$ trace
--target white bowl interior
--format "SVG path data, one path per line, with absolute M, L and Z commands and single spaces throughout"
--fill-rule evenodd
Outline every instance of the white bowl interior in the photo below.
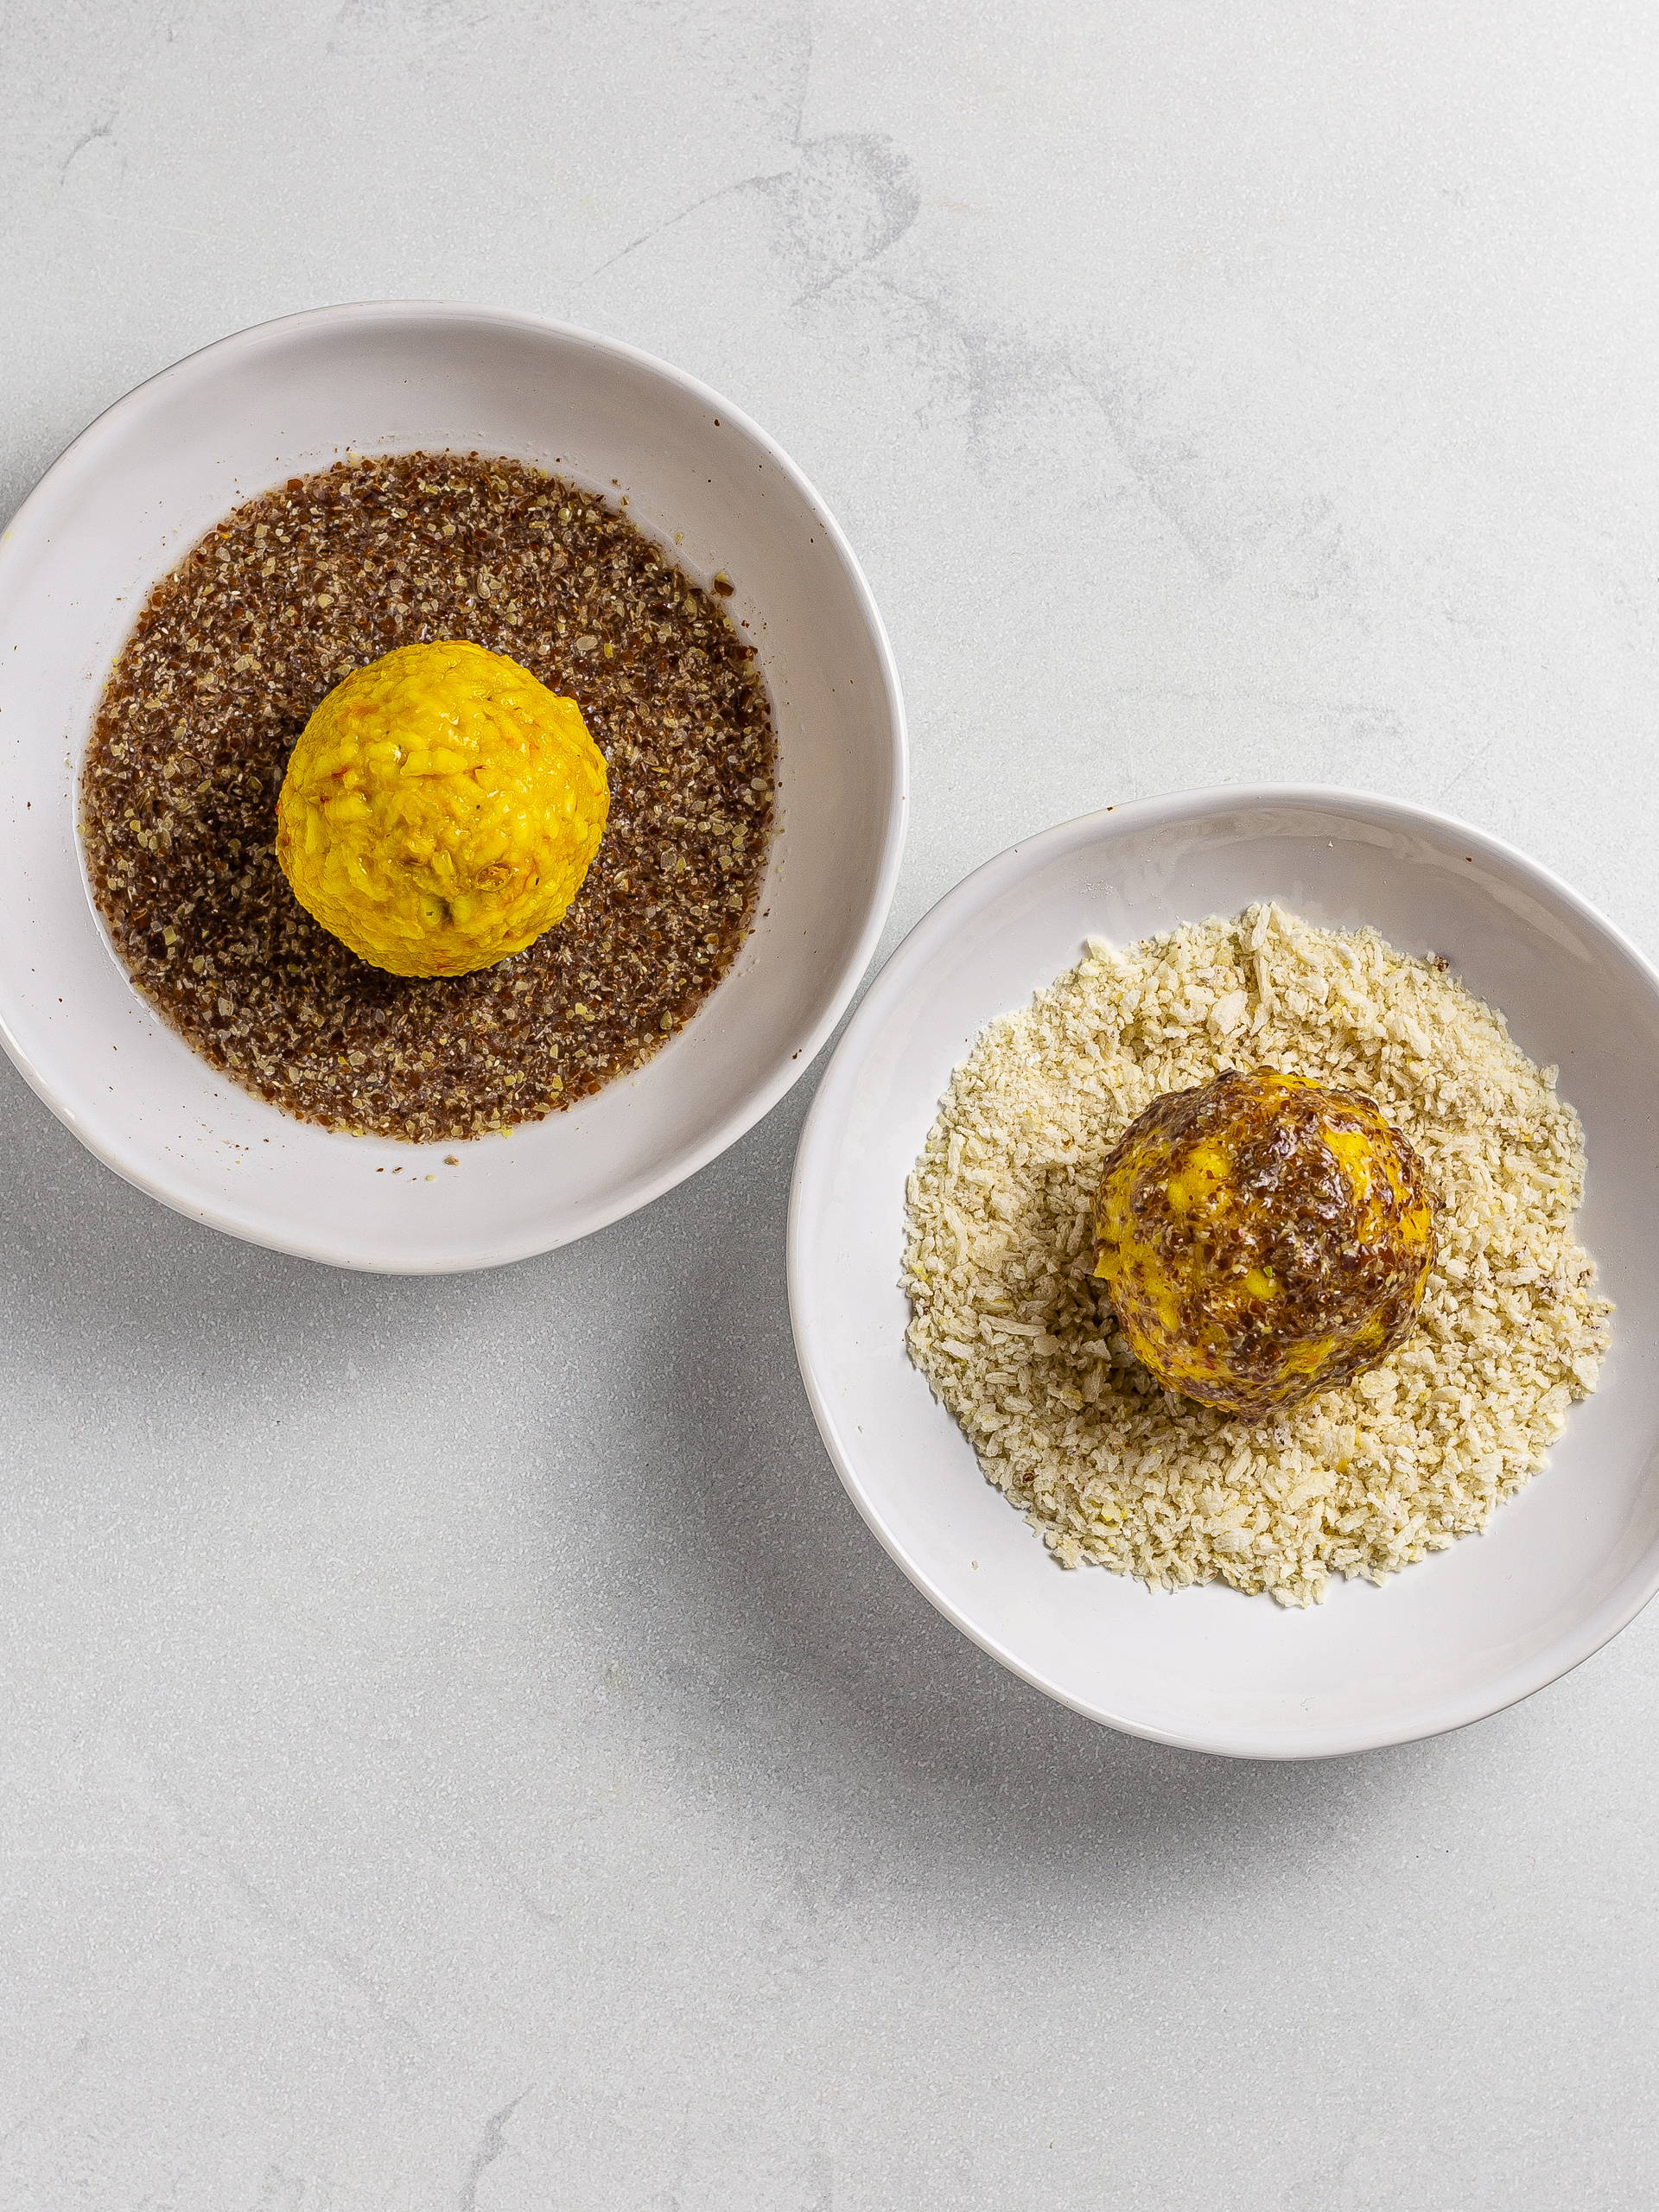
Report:
M 1653 1167 L 1659 1111 L 1659 977 L 1576 896 L 1510 849 L 1456 824 L 1384 800 L 1312 791 L 1175 795 L 1066 824 L 999 857 L 940 902 L 885 969 L 841 1044 L 802 1139 L 791 1219 L 791 1290 L 798 1348 L 821 1429 L 853 1497 L 893 1556 L 950 1619 L 1039 1688 L 1107 1723 L 1164 1740 L 1243 1757 L 1313 1757 L 1430 1734 L 1499 1709 L 1583 1659 L 1632 1616 L 1659 1581 L 1659 1374 L 1647 1350 L 1659 1327 L 1659 1182 Z M 1584 1118 L 1590 1169 L 1580 1231 L 1619 1310 L 1599 1389 L 1574 1410 L 1549 1462 L 1489 1529 L 1376 1586 L 1337 1583 L 1325 1605 L 1299 1613 L 1214 1586 L 1169 1596 L 1091 1567 L 1065 1573 L 978 1470 L 972 1449 L 906 1358 L 900 1270 L 905 1183 L 953 1069 L 988 1018 L 1017 1007 L 1073 963 L 1091 932 L 1122 944 L 1267 897 L 1331 928 L 1372 925 L 1402 950 L 1440 951 L 1474 991 L 1505 1012 L 1516 1042 L 1539 1063 L 1559 1062 L 1561 1090 Z
M 810 486 L 761 433 L 700 385 L 626 347 L 527 318 L 447 308 L 385 306 L 321 311 L 242 334 L 183 362 L 119 402 L 68 450 L 22 510 L 0 547 L 0 1035 L 37 1090 L 101 1158 L 171 1205 L 255 1241 L 347 1265 L 416 1272 L 493 1264 L 566 1242 L 635 1208 L 716 1154 L 783 1094 L 836 1021 L 872 952 L 895 881 L 903 831 L 903 721 L 890 654 L 856 563 Z M 77 772 L 104 680 L 146 592 L 197 536 L 243 498 L 344 455 L 424 448 L 500 454 L 537 462 L 614 498 L 700 582 L 725 569 L 737 587 L 728 607 L 750 626 L 779 725 L 780 822 L 755 933 L 709 1001 L 645 1070 L 573 1109 L 503 1137 L 429 1148 L 344 1136 L 292 1121 L 217 1075 L 140 1001 L 111 950 L 85 888 L 76 834 Z

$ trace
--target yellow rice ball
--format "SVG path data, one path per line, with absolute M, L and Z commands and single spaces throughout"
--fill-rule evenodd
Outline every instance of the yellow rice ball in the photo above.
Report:
M 466 641 L 448 640 L 402 647 L 349 675 L 320 702 L 294 748 L 278 800 L 276 855 L 296 897 L 317 921 L 367 963 L 400 976 L 450 976 L 481 969 L 523 950 L 563 918 L 600 845 L 609 810 L 607 766 L 574 701 L 551 692 L 515 662 Z

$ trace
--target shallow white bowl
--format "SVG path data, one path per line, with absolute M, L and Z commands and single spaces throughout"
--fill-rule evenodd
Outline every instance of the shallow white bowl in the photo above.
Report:
M 791 1199 L 789 1281 L 798 1354 L 821 1432 L 851 1497 L 892 1556 L 949 1619 L 1034 1687 L 1106 1724 L 1159 1740 L 1243 1758 L 1315 1758 L 1427 1736 L 1494 1713 L 1589 1656 L 1659 1587 L 1659 1370 L 1648 1351 L 1659 1330 L 1659 975 L 1567 887 L 1503 844 L 1446 818 L 1382 798 L 1319 788 L 1236 788 L 1149 799 L 1058 827 L 994 859 L 939 902 L 887 965 L 842 1039 L 802 1136 Z M 1336 1583 L 1325 1605 L 1299 1613 L 1214 1585 L 1168 1596 L 1095 1567 L 1060 1570 L 1022 1518 L 982 1478 L 970 1446 L 905 1356 L 907 1305 L 899 1287 L 906 1183 L 953 1069 L 989 1018 L 1016 1007 L 1074 963 L 1090 933 L 1124 944 L 1268 897 L 1330 928 L 1371 924 L 1401 950 L 1440 951 L 1472 990 L 1505 1012 L 1516 1040 L 1536 1062 L 1560 1064 L 1561 1091 L 1584 1119 L 1590 1172 L 1580 1228 L 1619 1312 L 1599 1389 L 1573 1410 L 1548 1466 L 1498 1513 L 1491 1529 L 1376 1586 Z
M 812 488 L 760 429 L 700 383 L 626 346 L 531 317 L 452 306 L 389 303 L 322 309 L 239 333 L 180 363 L 119 401 L 80 436 L 42 480 L 0 541 L 0 1039 L 42 1099 L 112 1168 L 181 1211 L 252 1241 L 338 1264 L 391 1272 L 442 1272 L 508 1262 L 575 1238 L 645 1204 L 719 1154 L 779 1100 L 836 1025 L 873 952 L 895 884 L 905 832 L 906 749 L 899 682 L 880 620 L 851 550 Z M 427 1148 L 341 1135 L 292 1121 L 217 1075 L 137 997 L 105 938 L 84 880 L 76 830 L 77 774 L 104 681 L 147 591 L 200 534 L 241 499 L 345 454 L 472 449 L 541 463 L 615 499 L 701 582 L 724 569 L 737 586 L 728 608 L 750 626 L 779 721 L 780 819 L 754 936 L 698 1015 L 642 1071 L 571 1109 L 499 1138 Z

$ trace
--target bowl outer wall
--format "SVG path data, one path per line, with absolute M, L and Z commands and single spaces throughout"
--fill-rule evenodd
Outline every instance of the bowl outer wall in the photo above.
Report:
M 791 1196 L 788 1280 L 798 1352 L 812 1409 L 844 1486 L 892 1557 L 943 1613 L 1000 1662 L 1048 1695 L 1128 1733 L 1225 1755 L 1278 1759 L 1332 1756 L 1454 1729 L 1530 1694 L 1587 1657 L 1628 1622 L 1659 1586 L 1659 1382 L 1643 1346 L 1659 1324 L 1659 976 L 1637 950 L 1567 887 L 1501 842 L 1429 811 L 1363 793 L 1292 785 L 1166 795 L 1065 823 L 1010 849 L 969 877 L 926 915 L 884 968 L 840 1042 L 802 1135 Z M 1087 933 L 1123 943 L 1270 895 L 1329 927 L 1372 924 L 1403 950 L 1440 950 L 1476 993 L 1503 1008 L 1523 1051 L 1562 1066 L 1561 1091 L 1581 1112 L 1591 1166 L 1579 1228 L 1619 1310 L 1599 1389 L 1573 1410 L 1548 1462 L 1490 1527 L 1375 1588 L 1338 1582 L 1324 1605 L 1298 1613 L 1213 1586 L 1167 1596 L 1098 1569 L 1058 1570 L 1021 1517 L 981 1478 L 971 1447 L 905 1357 L 901 1260 L 905 1182 L 952 1072 L 988 1019 L 1020 1006 L 1075 962 Z
M 163 372 L 114 404 L 70 446 L 19 510 L 0 544 L 0 1039 L 45 1103 L 110 1166 L 178 1210 L 241 1237 L 333 1263 L 390 1272 L 442 1272 L 510 1262 L 586 1234 L 648 1202 L 714 1158 L 779 1100 L 833 1030 L 873 953 L 896 885 L 906 817 L 906 751 L 898 676 L 878 612 L 847 541 L 798 469 L 739 410 L 694 379 L 625 345 L 533 317 L 456 306 L 392 302 L 321 309 L 238 333 Z M 550 466 L 615 498 L 700 581 L 723 568 L 737 584 L 728 611 L 749 622 L 779 720 L 779 823 L 754 935 L 701 1012 L 639 1074 L 543 1122 L 454 1148 L 347 1137 L 293 1121 L 208 1068 L 134 993 L 90 904 L 75 832 L 78 769 L 104 681 L 146 593 L 191 543 L 244 498 L 355 450 L 373 454 L 425 447 L 500 453 Z

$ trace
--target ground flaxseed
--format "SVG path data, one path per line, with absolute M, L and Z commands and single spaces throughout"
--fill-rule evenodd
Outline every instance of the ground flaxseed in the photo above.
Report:
M 94 896 L 118 950 L 143 994 L 213 1065 L 289 1112 L 334 1128 L 417 1141 L 454 1141 L 538 1118 L 639 1065 L 689 1019 L 729 966 L 750 925 L 772 830 L 775 741 L 772 713 L 752 658 L 719 602 L 732 588 L 723 574 L 706 594 L 616 507 L 518 461 L 420 453 L 339 465 L 251 499 L 213 529 L 150 594 L 110 677 L 82 773 L 82 834 Z M 610 771 L 611 812 L 600 852 L 563 924 L 489 970 L 451 978 L 398 978 L 360 962 L 298 906 L 275 859 L 276 804 L 291 747 L 321 696 L 352 670 L 404 644 L 463 638 L 509 657 L 577 702 Z

